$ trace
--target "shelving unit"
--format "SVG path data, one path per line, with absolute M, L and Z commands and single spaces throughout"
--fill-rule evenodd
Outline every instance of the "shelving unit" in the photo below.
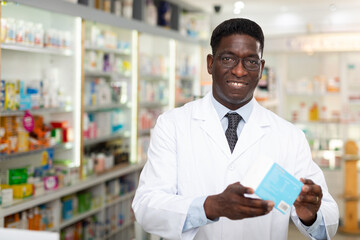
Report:
M 157 117 L 164 111 L 173 107 L 174 105 L 174 97 L 172 93 L 174 88 L 175 74 L 175 41 L 161 37 L 143 33 L 139 35 L 139 102 L 138 125 L 138 156 L 139 160 L 146 160 L 146 154 L 150 138 L 150 130 L 154 127 Z
M 176 44 L 176 69 L 175 92 L 175 107 L 181 106 L 190 101 L 194 100 L 195 98 L 200 96 L 200 67 L 199 63 L 201 62 L 201 48 L 197 45 L 189 43 L 178 42 Z
M 129 30 L 122 29 L 92 21 L 85 21 L 85 43 L 84 80 L 85 84 L 84 103 L 84 137 L 84 157 L 92 161 L 98 162 L 98 158 L 104 156 L 112 156 L 111 165 L 118 164 L 115 153 L 122 154 L 132 155 L 131 159 L 136 159 L 136 153 L 131 153 L 132 145 L 136 140 L 136 136 L 131 134 L 136 123 L 132 121 L 137 103 L 136 97 L 132 95 L 136 86 L 136 76 L 132 76 L 133 71 L 132 68 L 136 68 L 137 63 L 133 66 L 133 55 L 137 55 L 137 51 L 133 51 L 132 45 L 136 43 L 135 35 Z M 105 163 L 105 168 L 110 166 Z
M 45 195 L 34 197 L 20 201 L 16 201 L 10 206 L 0 208 L 0 219 L 15 213 L 21 212 L 26 210 L 43 204 L 50 203 L 61 208 L 61 204 L 60 199 L 73 193 L 86 191 L 95 188 L 101 188 L 101 192 L 105 193 L 105 184 L 113 180 L 126 176 L 133 182 L 134 186 L 137 184 L 137 180 L 144 163 L 140 164 L 126 166 L 95 177 L 95 176 L 77 183 L 69 187 L 66 187 L 53 192 L 46 193 Z M 60 231 L 84 219 L 97 214 L 103 214 L 106 209 L 115 205 L 126 201 L 129 209 L 131 205 L 130 202 L 134 195 L 134 189 L 129 192 L 115 198 L 111 202 L 106 202 L 104 198 L 100 206 L 80 214 L 75 215 L 74 217 L 68 220 L 61 221 L 61 216 L 59 210 L 53 209 L 53 215 L 56 219 L 54 220 L 55 226 L 47 231 Z M 109 234 L 107 237 L 121 232 L 133 224 L 131 214 L 126 216 L 127 222 L 123 224 L 117 229 Z M 2 220 L 0 223 L 4 224 Z
M 344 184 L 344 179 L 348 179 L 344 169 L 344 143 L 348 140 L 354 140 L 359 145 L 360 141 L 359 137 L 360 129 L 358 124 L 360 113 L 359 105 L 352 104 L 353 99 L 359 98 L 358 84 L 360 73 L 360 66 L 358 62 L 360 49 L 353 40 L 359 37 L 356 33 L 340 34 L 343 42 L 339 44 L 338 34 L 314 34 L 299 36 L 286 36 L 267 39 L 267 44 L 264 55 L 266 60 L 266 64 L 274 69 L 277 82 L 282 83 L 278 86 L 279 92 L 279 115 L 294 123 L 304 131 L 311 147 L 313 158 L 320 166 L 324 173 L 329 189 L 335 199 L 339 203 L 340 215 L 341 220 L 347 218 L 343 203 L 347 202 L 342 191 Z M 318 109 L 310 113 L 309 107 L 313 106 L 316 101 Z M 303 101 L 303 107 L 300 106 Z
M 175 45 L 189 45 L 181 49 L 200 49 L 200 43 L 196 40 L 184 37 L 175 31 L 147 25 L 139 21 L 123 18 L 88 7 L 57 0 L 17 0 L 15 4 L 11 1 L 1 7 L 2 17 L 18 19 L 43 24 L 44 31 L 51 28 L 71 32 L 71 47 L 67 49 L 29 46 L 12 42 L 1 43 L 1 54 L 2 64 L 1 79 L 15 80 L 19 79 L 29 81 L 42 78 L 43 69 L 57 67 L 59 86 L 65 88 L 61 91 L 72 96 L 60 106 L 32 109 L 28 111 L 33 115 L 42 115 L 45 121 L 68 121 L 74 132 L 74 142 L 57 144 L 53 146 L 25 152 L 0 155 L 0 165 L 1 171 L 26 165 L 36 166 L 41 160 L 40 155 L 46 150 L 54 150 L 54 159 L 68 159 L 83 171 L 89 161 L 83 153 L 99 144 L 116 141 L 125 141 L 123 145 L 128 145 L 130 153 L 129 162 L 137 164 L 121 165 L 114 168 L 72 183 L 68 186 L 24 199 L 15 199 L 10 206 L 0 206 L 0 227 L 4 227 L 6 218 L 14 214 L 20 213 L 43 205 L 51 210 L 54 226 L 47 227 L 46 231 L 64 232 L 78 225 L 78 222 L 94 219 L 104 224 L 114 211 L 127 217 L 111 229 L 94 239 L 129 239 L 134 237 L 134 218 L 131 212 L 131 202 L 140 172 L 144 164 L 142 158 L 138 156 L 137 145 L 144 136 L 148 141 L 151 127 L 138 130 L 138 114 L 143 109 L 162 112 L 175 106 L 175 87 L 177 54 Z M 107 191 L 110 182 L 123 181 L 123 179 L 132 183 L 132 191 L 108 201 L 104 198 L 88 210 L 69 219 L 62 220 L 62 206 L 64 197 L 77 196 L 82 193 L 90 193 L 96 196 L 108 196 Z M 102 131 L 93 138 L 84 138 L 84 113 L 99 114 L 120 110 L 125 112 L 121 130 L 106 134 Z M 115 88 L 119 87 L 126 93 L 123 97 L 99 104 L 96 100 L 86 101 L 86 84 L 90 81 L 103 78 L 102 83 Z M 149 56 L 165 56 L 163 64 L 168 65 L 158 74 L 142 72 L 141 66 L 143 49 L 148 52 L 149 38 L 151 42 L 156 42 Z M 87 67 L 93 63 L 90 53 L 96 55 L 104 54 L 127 61 L 126 71 L 122 71 L 117 67 L 107 70 L 101 64 L 97 67 Z M 140 88 L 144 82 L 165 86 L 160 101 L 148 101 L 138 96 L 138 84 Z M 115 33 L 120 41 L 115 45 L 102 45 L 93 38 L 96 34 L 90 27 L 95 25 L 102 31 L 109 31 Z M 20 117 L 24 115 L 24 110 L 0 111 L 1 117 Z M 198 81 L 198 76 L 183 75 L 178 78 L 185 82 Z M 195 95 L 197 86 L 194 82 L 190 88 Z M 169 48 L 156 49 L 160 42 Z M 199 66 L 198 57 L 190 63 Z M 22 71 L 17 70 L 21 64 Z M 127 83 L 117 85 L 116 82 Z M 142 145 L 144 150 L 147 145 Z

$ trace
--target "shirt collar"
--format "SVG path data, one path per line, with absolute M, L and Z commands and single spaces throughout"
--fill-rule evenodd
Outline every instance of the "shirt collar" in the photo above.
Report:
M 239 114 L 245 122 L 245 123 L 249 120 L 251 113 L 253 109 L 254 103 L 254 99 L 252 98 L 250 102 L 239 108 L 235 110 L 231 110 L 226 107 L 217 101 L 214 97 L 212 93 L 211 94 L 211 100 L 213 105 L 215 109 L 218 114 L 220 120 L 229 112 L 235 112 Z

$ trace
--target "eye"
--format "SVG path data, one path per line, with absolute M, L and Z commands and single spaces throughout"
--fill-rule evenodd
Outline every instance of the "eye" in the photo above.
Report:
M 255 58 L 245 58 L 244 60 L 246 64 L 253 65 L 258 65 L 259 63 L 259 59 Z
M 226 64 L 230 64 L 236 62 L 236 58 L 232 56 L 222 56 L 221 59 L 222 62 Z

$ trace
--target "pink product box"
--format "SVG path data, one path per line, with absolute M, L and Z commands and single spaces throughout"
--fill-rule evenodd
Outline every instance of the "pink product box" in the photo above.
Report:
M 44 186 L 45 190 L 56 190 L 58 187 L 58 177 L 56 176 L 46 176 L 48 177 L 44 177 Z

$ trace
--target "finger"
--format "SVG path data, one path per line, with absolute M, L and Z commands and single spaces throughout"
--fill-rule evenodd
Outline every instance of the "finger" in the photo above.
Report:
M 322 196 L 322 191 L 321 186 L 313 183 L 314 184 L 308 185 L 304 185 L 301 189 L 301 193 L 313 194 L 314 195 Z
M 240 206 L 239 211 L 245 218 L 255 217 L 264 215 L 269 213 L 270 211 L 266 208 L 258 208 L 247 206 Z
M 250 198 L 244 198 L 244 200 L 243 205 L 246 206 L 253 208 L 263 209 L 264 210 L 269 212 L 273 209 L 274 205 L 275 205 L 273 201 L 267 200 L 258 199 Z
M 241 182 L 236 182 L 236 183 L 229 185 L 234 188 L 231 189 L 236 193 L 240 195 L 249 194 L 253 194 L 254 192 L 254 190 L 252 188 L 243 186 L 243 185 L 239 183 Z
M 310 185 L 314 184 L 314 182 L 310 179 L 302 178 L 299 180 L 305 184 Z
M 321 196 L 313 195 L 299 195 L 297 199 L 298 202 L 301 203 L 309 203 L 317 205 L 317 204 L 321 202 L 322 197 Z

